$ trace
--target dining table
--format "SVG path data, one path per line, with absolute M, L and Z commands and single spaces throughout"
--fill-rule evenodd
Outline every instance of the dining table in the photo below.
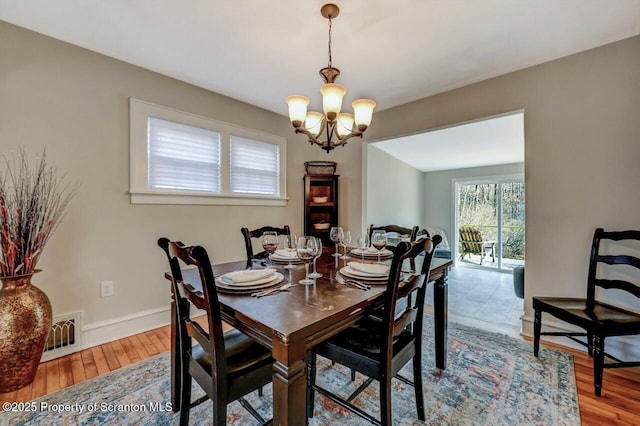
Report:
M 269 266 L 276 268 L 292 286 L 283 291 L 264 297 L 253 297 L 249 294 L 231 294 L 218 291 L 218 298 L 223 320 L 271 350 L 273 360 L 273 425 L 306 425 L 306 372 L 305 355 L 308 349 L 333 336 L 357 322 L 382 305 L 386 282 L 380 285 L 372 285 L 366 290 L 347 285 L 335 274 L 349 262 L 362 262 L 361 258 L 340 259 L 331 255 L 326 247 L 323 254 L 317 261 L 317 271 L 323 275 L 311 285 L 296 284 L 305 276 L 305 266 L 298 263 L 294 269 L 284 269 L 288 262 L 276 263 Z M 440 369 L 445 369 L 447 364 L 447 276 L 452 263 L 450 259 L 433 258 L 425 285 L 433 283 L 433 303 L 435 355 L 435 366 Z M 179 411 L 181 379 L 176 336 L 175 301 L 172 300 L 171 354 L 172 406 L 174 411 Z M 191 303 L 201 309 L 205 308 L 199 274 L 197 268 L 187 268 L 182 270 L 184 287 Z M 229 272 L 246 269 L 247 260 L 213 265 L 213 272 L 216 277 Z M 264 267 L 264 261 L 254 264 L 256 268 Z M 421 264 L 417 263 L 415 270 L 420 271 Z M 166 273 L 164 278 L 171 279 L 170 273 Z

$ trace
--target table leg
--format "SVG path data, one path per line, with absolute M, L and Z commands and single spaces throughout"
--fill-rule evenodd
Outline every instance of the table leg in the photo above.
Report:
M 447 335 L 448 295 L 447 271 L 443 275 L 434 282 L 434 325 L 435 347 L 436 367 L 442 369 L 446 369 L 447 357 Z
M 301 426 L 306 424 L 306 365 L 304 361 L 305 351 L 304 342 L 300 345 L 285 344 L 274 339 L 273 344 L 274 369 L 273 382 L 273 425 L 278 426 Z

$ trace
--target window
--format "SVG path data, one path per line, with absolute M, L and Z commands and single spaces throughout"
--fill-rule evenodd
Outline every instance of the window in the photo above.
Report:
M 275 195 L 279 194 L 279 146 L 236 136 L 231 136 L 230 143 L 231 193 L 241 193 Z
M 148 180 L 150 189 L 156 189 L 202 191 L 212 193 L 220 193 L 220 133 L 208 130 L 151 117 L 148 121 Z
M 133 99 L 130 99 L 130 191 L 132 203 L 153 204 L 204 204 L 285 206 L 287 200 L 285 190 L 286 138 L 280 137 Z

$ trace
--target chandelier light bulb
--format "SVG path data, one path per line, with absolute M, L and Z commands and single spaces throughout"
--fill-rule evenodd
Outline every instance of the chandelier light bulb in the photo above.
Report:
M 321 112 L 311 111 L 307 113 L 305 124 L 305 128 L 316 137 L 319 135 L 322 130 L 322 126 L 324 118 L 324 116 Z
M 286 98 L 287 103 L 289 108 L 289 117 L 292 123 L 296 128 L 300 127 L 305 120 L 307 113 L 307 107 L 310 102 L 310 98 L 300 95 L 293 95 Z
M 340 84 L 332 83 L 327 83 L 322 86 L 320 90 L 323 100 L 323 109 L 327 117 L 328 121 L 334 121 L 341 110 L 343 97 L 346 93 L 346 88 Z
M 376 106 L 376 102 L 370 99 L 360 99 L 356 100 L 352 103 L 352 107 L 354 111 L 355 122 L 358 129 L 361 132 L 367 129 L 370 124 L 372 120 L 373 111 Z
M 339 113 L 337 119 L 338 122 L 336 126 L 336 130 L 339 136 L 343 137 L 347 135 L 353 131 L 354 115 L 349 113 Z

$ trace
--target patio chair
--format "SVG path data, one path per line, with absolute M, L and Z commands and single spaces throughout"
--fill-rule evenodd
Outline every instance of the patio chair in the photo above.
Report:
M 484 258 L 489 251 L 493 262 L 495 262 L 495 241 L 485 241 L 480 231 L 476 228 L 468 226 L 462 226 L 459 228 L 460 260 L 463 260 L 466 255 L 476 254 L 480 256 L 480 265 L 482 265 Z

